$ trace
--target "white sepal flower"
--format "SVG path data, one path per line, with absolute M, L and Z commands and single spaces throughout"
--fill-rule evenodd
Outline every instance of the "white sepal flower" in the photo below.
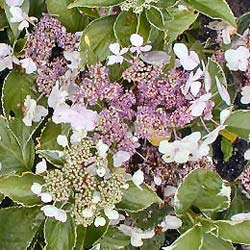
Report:
M 24 118 L 22 119 L 25 125 L 28 126 L 32 126 L 32 122 L 38 122 L 43 118 L 41 117 L 45 117 L 48 113 L 47 109 L 42 106 L 38 105 L 37 104 L 35 100 L 30 97 L 32 96 L 27 95 L 25 100 L 24 103 Z
M 162 231 L 164 232 L 170 229 L 177 229 L 181 227 L 182 226 L 182 222 L 178 217 L 170 215 L 167 215 L 164 219 L 160 224 L 161 225 L 158 225 L 162 227 Z
M 41 195 L 40 194 L 42 190 L 42 185 L 38 183 L 36 183 L 36 182 L 32 184 L 31 189 L 32 192 L 37 195 Z
M 220 124 L 223 125 L 229 116 L 230 116 L 231 112 L 229 109 L 225 109 L 221 111 L 220 114 Z
M 128 52 L 129 49 L 127 48 L 122 48 L 121 50 L 119 43 L 112 43 L 114 44 L 110 44 L 109 47 L 110 51 L 115 55 L 112 55 L 108 57 L 108 61 L 107 65 L 112 65 L 117 63 L 122 64 L 124 59 L 123 55 Z
M 96 146 L 97 146 L 98 155 L 103 158 L 105 158 L 107 155 L 107 151 L 109 150 L 109 146 L 106 144 L 101 141 L 103 140 L 99 140 Z
M 180 64 L 182 65 L 185 70 L 192 70 L 197 67 L 200 63 L 200 61 L 198 55 L 195 51 L 191 51 L 189 52 L 187 47 L 185 44 L 181 43 L 176 43 L 173 49 L 176 55 L 180 60 Z
M 225 103 L 229 106 L 231 103 L 230 95 L 229 94 L 227 90 L 224 86 L 220 81 L 216 75 L 215 77 L 216 83 L 218 92 L 222 100 L 226 102 Z
M 112 208 L 105 208 L 104 211 L 105 215 L 110 219 L 108 220 L 117 220 L 119 218 L 119 214 L 115 209 L 114 211 L 114 207 L 110 207 Z
M 246 86 L 241 89 L 241 94 L 242 96 L 240 100 L 242 104 L 249 104 L 250 102 L 250 86 Z
M 68 95 L 67 91 L 59 89 L 59 86 L 58 81 L 55 86 L 53 88 L 48 98 L 48 104 L 51 108 L 55 109 L 62 104 L 66 102 L 65 101 Z
M 207 103 L 212 96 L 212 94 L 210 93 L 206 93 L 208 94 L 205 94 L 199 97 L 199 98 L 192 102 L 192 105 L 190 106 L 191 112 L 192 115 L 196 117 L 201 116 L 203 113 L 207 105 Z
M 5 0 L 6 4 L 10 7 L 12 6 L 16 7 L 17 6 L 21 6 L 23 4 L 24 0 Z
M 147 45 L 143 46 L 144 40 L 143 42 L 143 37 L 137 34 L 132 34 L 130 38 L 130 43 L 131 41 L 132 47 L 131 46 L 130 50 L 132 53 L 138 52 L 136 53 L 139 54 L 143 52 L 147 52 L 151 50 L 152 48 L 152 46 L 151 45 Z
M 229 69 L 233 71 L 238 71 L 238 70 L 242 71 L 246 71 L 248 64 L 248 59 L 250 56 L 250 54 L 249 49 L 243 46 L 241 46 L 235 50 L 234 49 L 230 49 L 225 52 L 225 58 L 227 62 L 227 64 L 226 64 Z
M 26 74 L 30 74 L 35 72 L 37 69 L 37 67 L 34 61 L 30 58 L 26 58 L 21 60 L 20 61 L 21 66 L 25 69 L 26 73 Z
M 57 220 L 63 222 L 63 223 L 67 221 L 67 215 L 65 211 L 61 209 L 59 209 L 56 207 L 52 205 L 47 205 L 45 206 L 44 206 L 40 209 L 44 212 L 45 216 L 49 217 L 53 217 Z
M 232 216 L 231 215 L 231 220 L 234 221 L 241 221 L 250 220 L 250 213 L 238 213 L 240 214 L 236 214 Z
M 61 146 L 63 147 L 67 147 L 68 145 L 68 141 L 67 136 L 63 135 L 58 135 L 57 139 L 57 143 Z
M 47 172 L 47 166 L 46 161 L 47 160 L 43 159 L 38 163 L 37 164 L 35 168 L 36 169 L 35 172 L 36 174 L 40 174 L 45 172 L 46 170 Z
M 29 27 L 29 23 L 27 19 L 28 19 L 28 15 L 24 12 L 22 10 L 20 7 L 16 7 L 12 6 L 10 8 L 10 12 L 12 16 L 10 20 L 11 23 L 20 23 L 18 27 L 18 30 L 22 31 L 24 28 L 28 28 Z
M 75 145 L 79 143 L 81 140 L 87 136 L 87 130 L 83 129 L 81 130 L 74 130 L 72 136 L 71 134 L 70 140 L 71 144 Z
M 68 67 L 69 68 L 73 70 L 76 69 L 78 69 L 80 65 L 81 61 L 80 52 L 76 51 L 71 52 L 67 51 L 64 51 L 64 56 L 66 60 L 70 62 L 71 63 L 67 65 Z
M 142 185 L 144 181 L 144 174 L 140 169 L 138 170 L 133 174 L 132 179 L 133 183 L 140 189 L 142 190 L 141 184 Z
M 9 45 L 4 43 L 0 43 L 0 71 L 2 71 L 6 68 L 11 69 L 13 69 L 13 63 L 18 64 L 19 64 L 19 60 L 14 56 L 12 55 L 13 49 Z
M 124 151 L 119 151 L 113 155 L 113 163 L 114 167 L 119 167 L 123 165 L 123 163 L 124 163 L 129 160 L 131 156 L 130 155 L 128 152 Z
M 48 203 L 52 201 L 53 199 L 53 198 L 52 194 L 51 194 L 47 192 L 43 192 L 45 193 L 40 193 L 39 195 L 41 199 L 44 203 Z
M 104 217 L 100 216 L 96 217 L 96 218 L 94 222 L 94 225 L 97 227 L 101 227 L 99 226 L 103 227 L 106 223 L 106 221 Z

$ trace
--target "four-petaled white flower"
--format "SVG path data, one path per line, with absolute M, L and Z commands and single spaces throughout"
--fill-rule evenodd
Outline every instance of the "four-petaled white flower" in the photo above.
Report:
M 179 59 L 181 64 L 185 70 L 192 70 L 197 67 L 200 63 L 200 61 L 198 55 L 195 51 L 191 51 L 189 52 L 187 47 L 185 44 L 181 43 L 176 43 L 173 48 L 174 51 L 176 55 Z
M 36 183 L 36 182 L 32 184 L 31 189 L 32 192 L 37 195 L 41 195 L 40 194 L 42 191 L 42 185 L 38 183 Z
M 191 114 L 196 117 L 201 116 L 206 108 L 209 100 L 212 96 L 211 92 L 206 94 L 202 95 L 197 99 L 194 101 L 192 101 L 192 105 L 190 106 Z
M 162 231 L 164 232 L 170 229 L 177 229 L 181 227 L 182 226 L 182 222 L 178 217 L 170 215 L 167 215 L 164 219 L 164 220 L 158 225 L 162 227 Z
M 108 220 L 117 220 L 119 218 L 119 214 L 114 208 L 116 207 L 114 206 L 106 208 L 104 210 L 105 215 L 110 219 Z
M 34 182 L 36 183 L 33 183 L 31 187 L 31 191 L 39 197 L 40 197 L 43 202 L 48 203 L 52 201 L 53 199 L 53 197 L 51 193 L 46 192 L 42 192 L 42 185 L 38 183 Z
M 51 108 L 55 109 L 62 104 L 64 104 L 66 99 L 68 95 L 67 91 L 59 89 L 59 83 L 57 82 L 55 86 L 53 88 L 48 98 L 48 104 Z
M 139 54 L 143 52 L 147 52 L 151 50 L 152 48 L 152 46 L 151 45 L 147 45 L 143 46 L 144 41 L 142 36 L 141 36 L 137 34 L 132 34 L 130 38 L 130 43 L 131 41 L 132 47 L 131 46 L 130 50 L 132 53 L 138 52 L 136 53 Z
M 132 179 L 133 183 L 140 189 L 142 190 L 141 184 L 142 185 L 144 181 L 144 174 L 140 169 L 138 170 L 133 174 Z
M 32 97 L 28 95 L 25 100 L 24 103 L 24 118 L 22 119 L 25 125 L 28 126 L 32 126 L 32 122 L 38 122 L 43 118 L 41 117 L 45 117 L 48 113 L 47 109 L 42 106 L 38 105 L 37 104 L 35 100 L 31 98 Z
M 241 94 L 242 96 L 240 100 L 242 104 L 249 104 L 250 102 L 250 86 L 246 86 L 241 89 Z
M 94 222 L 95 227 L 103 227 L 106 223 L 106 221 L 104 217 L 100 216 L 96 217 L 96 218 Z
M 19 23 L 18 28 L 18 30 L 22 31 L 25 27 L 27 29 L 29 26 L 29 21 L 31 21 L 31 17 L 30 19 L 27 14 L 25 12 L 24 13 L 20 7 L 12 6 L 10 8 L 10 12 L 12 16 L 10 19 L 10 22 L 13 23 Z
M 68 64 L 68 68 L 73 69 L 71 70 L 77 69 L 79 68 L 81 61 L 80 52 L 76 51 L 71 52 L 67 51 L 64 51 L 64 56 L 66 60 L 70 62 L 70 64 Z
M 131 156 L 130 155 L 128 152 L 124 151 L 119 151 L 113 155 L 113 163 L 114 167 L 119 167 L 123 165 L 123 163 L 124 163 L 129 160 Z
M 249 49 L 243 46 L 238 47 L 240 48 L 234 49 L 230 49 L 225 52 L 225 59 L 227 62 L 227 64 L 226 64 L 229 69 L 233 71 L 238 71 L 238 70 L 242 71 L 246 71 L 246 70 L 248 66 L 248 60 L 250 56 L 250 54 Z
M 67 221 L 67 216 L 66 211 L 62 210 L 63 209 L 58 209 L 58 208 L 52 205 L 48 205 L 44 206 L 40 209 L 44 212 L 45 216 L 49 217 L 53 217 L 57 220 L 63 222 L 63 223 Z
M 218 92 L 222 100 L 225 101 L 226 104 L 229 105 L 231 104 L 231 101 L 230 96 L 226 88 L 225 87 L 220 81 L 216 75 L 215 77 L 216 83 Z
M 43 159 L 38 163 L 37 164 L 35 168 L 36 169 L 35 172 L 36 174 L 40 174 L 45 172 L 46 170 L 47 172 L 47 166 L 46 161 L 47 160 Z
M 12 55 L 13 49 L 9 45 L 4 43 L 0 43 L 0 71 L 2 71 L 6 68 L 11 69 L 13 69 L 13 63 L 18 64 L 19 64 L 19 60 L 14 56 Z
M 121 49 L 119 44 L 117 43 L 112 43 L 114 44 L 110 44 L 109 47 L 110 51 L 115 55 L 112 55 L 108 57 L 108 61 L 107 65 L 112 65 L 117 63 L 122 64 L 124 59 L 123 55 L 128 52 L 129 49 L 127 48 L 123 48 Z
M 23 4 L 24 0 L 5 0 L 6 3 L 9 7 L 14 6 L 14 7 L 21 6 Z
M 27 74 L 30 74 L 36 71 L 37 69 L 37 67 L 34 61 L 30 58 L 27 58 L 20 60 L 21 67 L 22 66 L 25 70 Z
M 141 229 L 133 227 L 128 226 L 124 224 L 121 224 L 118 229 L 125 234 L 125 235 L 130 236 L 131 245 L 135 247 L 139 247 L 143 245 L 143 239 L 149 239 L 153 237 L 154 237 L 155 234 L 154 229 L 145 231 L 142 231 Z
M 97 147 L 98 155 L 103 158 L 105 158 L 107 155 L 107 151 L 109 150 L 109 146 L 106 144 L 101 141 L 103 140 L 99 140 L 96 146 Z

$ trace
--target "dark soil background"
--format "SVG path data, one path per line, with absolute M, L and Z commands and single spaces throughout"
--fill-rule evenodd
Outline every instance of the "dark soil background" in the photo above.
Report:
M 233 11 L 236 16 L 239 16 L 244 13 L 249 12 L 250 12 L 250 0 L 227 0 L 228 4 L 229 4 Z

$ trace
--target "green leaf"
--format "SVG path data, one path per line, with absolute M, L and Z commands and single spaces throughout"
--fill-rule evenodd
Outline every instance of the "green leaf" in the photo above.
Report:
M 68 9 L 67 6 L 73 1 L 69 0 L 59 0 L 61 1 L 55 0 L 46 0 L 47 8 L 49 13 L 53 15 L 57 15 L 59 17 L 58 18 L 67 29 L 68 31 L 73 32 L 82 31 L 86 26 L 88 22 L 88 21 L 87 17 L 81 14 L 77 8 L 73 9 Z
M 249 28 L 250 24 L 250 12 L 248 12 L 244 14 L 239 17 L 237 21 L 238 32 L 241 34 L 243 34 L 246 29 Z
M 86 236 L 86 227 L 85 227 L 82 225 L 78 225 L 76 228 L 76 244 L 74 248 L 74 250 L 80 250 L 84 249 L 85 240 Z
M 159 234 L 156 234 L 153 238 L 145 240 L 143 240 L 143 246 L 139 249 L 144 250 L 157 250 L 162 249 L 160 248 L 164 245 L 165 239 L 165 234 L 163 233 Z
M 130 36 L 135 33 L 136 33 L 137 23 L 138 23 L 137 16 L 136 14 L 131 11 L 127 11 L 129 12 L 121 12 L 116 19 L 115 23 L 114 24 L 114 33 L 116 37 L 116 38 L 120 44 L 120 45 L 125 46 L 129 46 L 130 44 Z
M 234 250 L 234 248 L 232 244 L 230 242 L 222 240 L 223 239 L 218 238 L 211 234 L 204 234 L 203 237 L 202 245 L 200 249 L 198 250 L 212 250 L 210 249 L 217 250 Z
M 0 117 L 0 134 L 1 138 L 0 143 L 0 161 L 2 165 L 2 168 L 1 173 L 5 175 L 6 174 L 21 174 L 21 173 L 32 169 L 34 160 L 34 153 L 33 142 L 29 142 L 32 144 L 27 144 L 27 146 L 23 148 L 18 142 L 16 137 L 11 130 L 8 124 L 7 120 L 2 117 Z
M 218 228 L 218 236 L 223 239 L 236 243 L 245 244 L 250 244 L 249 229 L 250 231 L 250 221 L 217 221 L 214 223 Z
M 169 250 L 199 250 L 202 242 L 202 237 L 200 228 L 198 226 L 194 226 L 194 227 L 190 229 L 183 234 L 171 245 Z
M 224 137 L 222 137 L 221 148 L 221 149 L 223 153 L 224 162 L 228 162 L 229 160 L 232 156 L 233 150 L 233 146 L 231 142 Z
M 106 16 L 95 20 L 89 24 L 83 33 L 80 46 L 81 54 L 81 62 L 83 66 L 87 64 L 88 65 L 94 64 L 99 61 L 105 60 L 110 53 L 108 48 L 110 44 L 114 42 L 115 38 L 113 30 L 113 25 L 115 21 L 116 17 L 114 16 Z
M 68 8 L 81 7 L 97 8 L 100 7 L 109 7 L 113 6 L 118 5 L 126 0 L 75 0 L 73 3 L 68 6 Z
M 133 212 L 137 212 L 145 209 L 152 205 L 154 203 L 159 203 L 162 201 L 161 200 L 157 195 L 149 186 L 145 184 L 141 185 L 142 189 L 140 189 L 131 181 L 129 181 L 129 187 L 128 189 L 124 191 L 124 194 L 122 200 L 117 206 L 118 209 L 120 209 Z
M 247 140 L 249 139 L 250 131 L 250 111 L 244 110 L 239 110 L 234 112 L 233 112 L 226 121 L 225 124 L 227 125 L 226 129 L 231 132 L 234 133 L 238 136 L 243 138 Z
M 13 35 L 14 41 L 18 38 L 21 32 L 22 31 L 18 30 L 18 27 L 20 23 L 11 23 L 10 20 L 12 17 L 12 15 L 9 10 L 11 8 L 4 2 L 6 16 L 9 22 L 9 24 L 11 28 Z M 28 16 L 30 4 L 30 0 L 24 0 L 24 1 L 21 7 L 20 7 L 24 13 L 25 12 Z
M 14 201 L 23 205 L 30 206 L 37 205 L 41 204 L 40 198 L 35 195 L 35 194 L 31 192 L 31 187 L 34 182 L 38 183 L 43 184 L 44 181 L 42 176 L 31 174 L 33 173 L 25 173 L 21 176 L 11 176 L 3 177 L 5 176 L 0 177 L 0 193 L 2 193 L 10 198 Z
M 13 207 L 15 208 L 3 209 L 0 210 L 0 222 L 1 220 L 0 227 L 1 232 L 0 235 L 0 250 L 10 250 L 25 249 L 28 247 L 40 226 L 44 218 L 43 214 L 40 210 L 40 207 L 26 208 L 19 208 Z
M 58 221 L 53 218 L 47 218 L 44 227 L 44 232 L 45 240 L 47 244 L 45 248 L 47 250 L 72 250 L 75 245 L 76 237 L 76 229 L 72 218 L 68 213 L 67 217 L 67 221 L 65 223 Z
M 180 12 L 173 14 L 172 19 L 165 22 L 165 28 L 169 42 L 171 42 L 175 41 L 178 37 L 180 35 L 185 31 L 194 23 L 198 16 L 198 14 L 196 14 L 191 11 L 183 11 L 181 12 Z
M 110 226 L 105 236 L 98 242 L 101 244 L 101 248 L 107 249 L 111 250 L 122 249 L 130 244 L 130 237 L 124 234 L 118 229 L 116 227 L 112 226 L 111 228 Z
M 9 25 L 8 21 L 6 17 L 5 11 L 2 9 L 0 9 L 0 31 L 3 31 L 5 27 L 6 29 Z
M 234 15 L 229 6 L 225 0 L 214 0 L 210 1 L 206 0 L 183 0 L 183 2 L 200 12 L 212 18 L 217 18 L 221 19 L 231 25 L 235 27 L 236 27 L 235 19 Z
M 86 249 L 87 249 L 96 243 L 106 234 L 109 227 L 109 225 L 107 222 L 106 225 L 102 227 L 95 227 L 93 224 L 87 228 L 86 233 L 85 241 L 84 245 Z
M 34 79 L 35 81 L 35 76 L 33 75 L 28 75 L 19 71 L 15 70 L 13 70 L 7 77 L 5 80 L 3 88 L 3 97 L 2 95 L 3 109 L 4 113 L 7 118 L 12 114 L 10 113 L 14 113 L 15 118 L 23 119 L 23 114 L 22 107 L 24 103 L 24 101 L 27 95 L 30 95 L 32 99 L 36 99 L 40 96 L 39 95 L 35 88 Z
M 230 187 L 225 186 L 223 181 L 218 174 L 210 170 L 204 169 L 197 169 L 192 171 L 189 175 L 185 177 L 183 183 L 179 187 L 175 196 L 175 209 L 177 214 L 184 214 L 193 206 L 197 207 L 202 211 L 211 211 L 216 212 L 225 210 L 230 204 L 230 195 L 231 191 Z
M 146 10 L 146 15 L 148 20 L 150 24 L 154 26 L 156 28 L 160 30 L 164 30 L 164 17 L 160 9 L 156 8 L 157 7 L 152 6 L 150 9 Z

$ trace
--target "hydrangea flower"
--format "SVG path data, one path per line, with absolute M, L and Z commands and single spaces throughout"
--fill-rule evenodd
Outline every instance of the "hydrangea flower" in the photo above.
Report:
M 110 51 L 115 55 L 112 55 L 108 57 L 108 61 L 107 65 L 112 65 L 117 63 L 122 64 L 124 59 L 123 55 L 129 51 L 129 49 L 127 48 L 122 48 L 121 50 L 119 43 L 112 43 L 114 44 L 110 44 L 109 47 Z
M 12 47 L 11 47 L 7 44 L 4 43 L 0 43 L 0 71 L 4 70 L 5 68 L 12 69 L 13 69 L 13 63 L 18 64 L 19 64 L 19 60 L 14 56 L 12 55 L 13 51 Z
M 25 69 L 26 73 L 26 74 L 30 74 L 36 71 L 37 69 L 37 67 L 34 61 L 30 58 L 26 58 L 21 60 L 20 61 L 21 66 Z
M 179 59 L 181 64 L 185 70 L 192 70 L 196 68 L 200 63 L 200 61 L 198 55 L 195 51 L 191 51 L 189 52 L 187 47 L 185 44 L 181 43 L 176 43 L 173 48 L 174 51 L 176 55 Z
M 6 3 L 9 7 L 14 6 L 15 7 L 19 7 L 23 4 L 24 0 L 5 0 Z
M 32 126 L 32 122 L 38 122 L 44 117 L 48 114 L 48 110 L 42 106 L 38 105 L 34 99 L 32 99 L 30 95 L 28 95 L 25 100 L 24 103 L 24 114 L 23 121 L 26 126 Z
M 250 86 L 246 86 L 241 89 L 241 94 L 242 96 L 240 100 L 242 104 L 249 104 L 250 102 Z
M 164 220 L 158 225 L 161 227 L 162 227 L 162 231 L 164 232 L 170 229 L 177 229 L 181 227 L 182 226 L 182 222 L 178 217 L 170 215 L 166 215 L 168 216 L 165 216 Z
M 132 53 L 138 52 L 136 53 L 139 54 L 143 52 L 147 52 L 151 50 L 152 48 L 152 46 L 151 45 L 147 45 L 143 46 L 144 40 L 143 42 L 143 37 L 137 34 L 132 34 L 130 38 L 130 43 L 131 41 L 132 47 L 131 46 L 130 50 Z
M 250 54 L 249 49 L 243 46 L 238 47 L 240 48 L 234 49 L 230 49 L 225 52 L 225 58 L 227 62 L 227 64 L 226 64 L 229 69 L 233 71 L 238 71 L 238 70 L 242 71 L 246 71 L 246 70 L 248 66 L 248 60 L 250 56 Z
M 67 221 L 67 215 L 65 211 L 61 209 L 59 209 L 56 207 L 52 205 L 48 205 L 44 206 L 40 209 L 44 212 L 45 216 L 50 217 L 54 217 L 55 219 L 64 223 Z
M 43 161 L 38 162 L 35 168 L 35 173 L 38 174 L 45 173 L 43 172 L 47 171 L 47 167 L 46 160 L 44 159 L 41 160 Z
M 144 181 L 144 174 L 140 169 L 138 170 L 133 174 L 132 179 L 133 183 L 140 189 L 142 190 L 141 184 L 142 185 Z
M 131 156 L 128 152 L 124 151 L 119 151 L 113 155 L 113 163 L 114 167 L 119 167 L 123 165 L 123 163 L 124 163 L 129 160 Z

